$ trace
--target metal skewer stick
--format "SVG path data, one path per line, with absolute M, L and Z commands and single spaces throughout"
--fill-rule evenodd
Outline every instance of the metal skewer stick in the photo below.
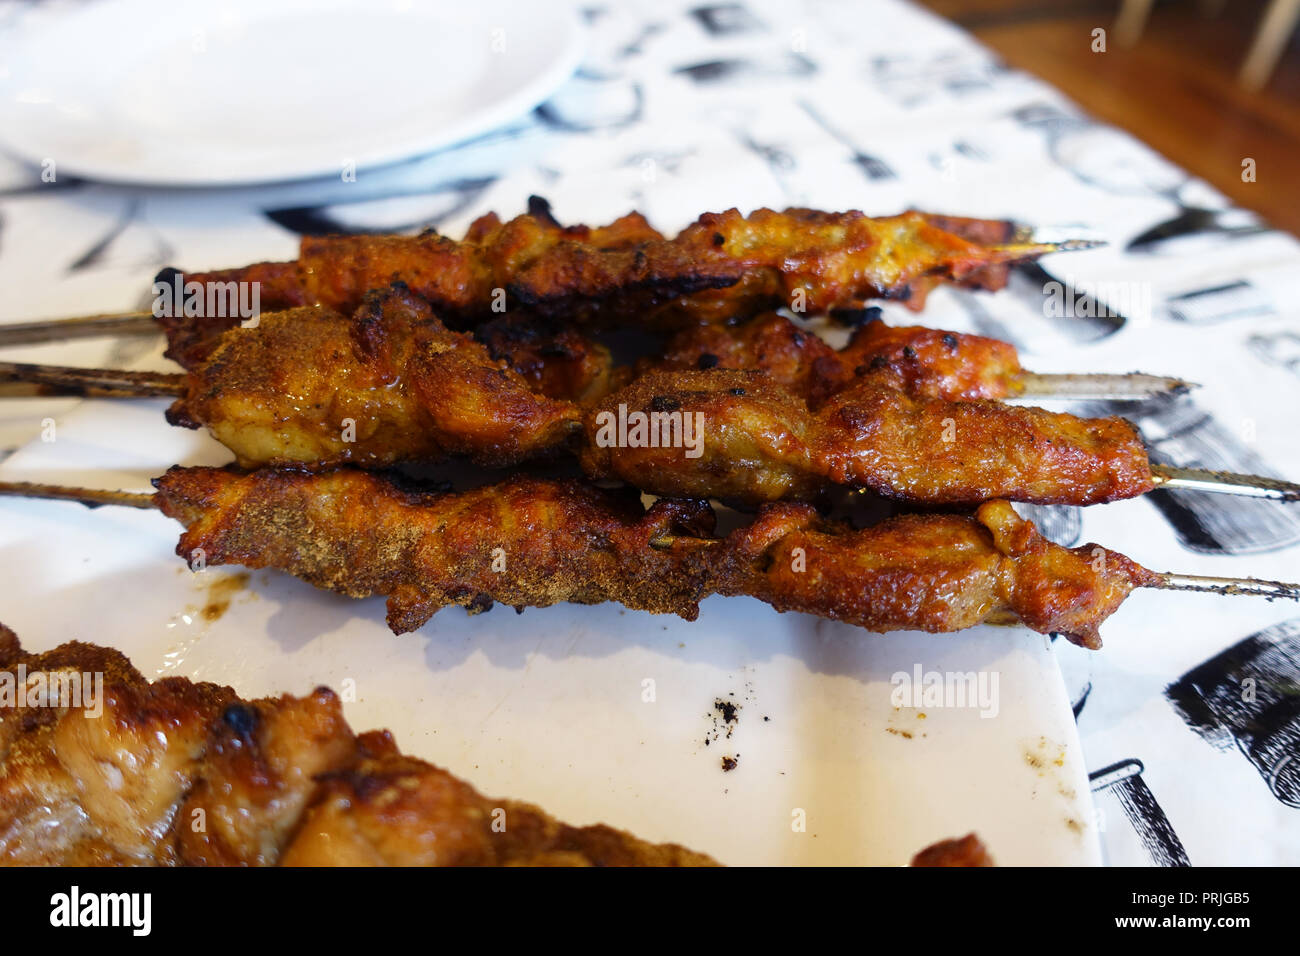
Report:
M 1109 241 L 1095 230 L 1079 225 L 1033 225 L 1016 223 L 1008 239 L 1014 245 L 1049 247 L 1049 251 L 1080 251 L 1107 246 Z
M 11 382 L 34 383 L 79 394 L 91 389 L 108 397 L 115 395 L 179 395 L 184 393 L 186 378 L 181 373 L 144 373 L 105 369 L 85 369 L 25 363 L 0 362 L 0 383 Z M 1181 393 L 1194 386 L 1181 379 L 1143 374 L 1046 374 L 1024 373 L 1018 382 L 1023 388 L 1015 397 L 1043 397 L 1129 400 Z
M 0 347 L 49 343 L 89 337 L 140 334 L 157 334 L 162 333 L 152 313 L 142 312 L 104 314 L 73 318 L 25 322 L 0 325 Z
M 1290 503 L 1300 502 L 1300 483 L 1292 482 L 1271 477 L 1155 464 L 1150 466 L 1154 490 L 1178 490 L 1251 497 Z M 852 491 L 865 494 L 870 492 L 870 488 L 854 487 Z
M 44 483 L 22 482 L 0 482 L 0 496 L 60 500 L 75 502 L 91 508 L 113 505 L 143 509 L 152 509 L 157 507 L 152 493 L 142 492 L 131 492 L 66 486 Z
M 1166 572 L 1161 574 L 1162 583 L 1152 586 L 1160 589 L 1209 592 L 1234 596 L 1244 595 L 1261 596 L 1270 600 L 1280 598 L 1300 601 L 1300 584 L 1257 579 L 1179 574 Z
M 1300 483 L 1268 477 L 1157 464 L 1150 467 L 1158 489 L 1177 489 L 1255 497 L 1290 502 L 1300 501 Z
M 1071 238 L 1049 241 L 1040 241 L 1041 231 L 1030 231 L 1022 241 L 981 246 L 981 249 L 999 254 L 1009 260 L 1029 259 L 1052 253 L 1070 251 L 1080 251 L 1102 247 L 1108 244 L 1105 240 L 1086 238 Z
M 85 392 L 109 393 L 114 396 L 181 396 L 186 394 L 188 378 L 184 373 L 142 372 L 108 369 L 90 369 L 8 362 L 0 362 L 0 382 L 18 382 L 45 385 L 77 394 Z
M 1139 373 L 1118 374 L 1098 373 L 1044 373 L 1023 372 L 1018 380 L 1023 389 L 1016 397 L 1054 397 L 1064 399 L 1095 399 L 1125 401 L 1149 399 L 1154 397 L 1179 395 L 1200 386 L 1182 379 Z

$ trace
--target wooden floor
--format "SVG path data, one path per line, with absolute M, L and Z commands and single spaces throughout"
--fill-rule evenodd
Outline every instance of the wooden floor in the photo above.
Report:
M 1156 7 L 1138 44 L 1123 50 L 1114 41 L 1112 28 L 1119 0 L 918 0 L 969 30 L 1010 64 L 1043 77 L 1097 117 L 1125 128 L 1188 170 L 1210 182 L 1241 205 L 1257 210 L 1275 224 L 1300 234 L 1300 37 L 1294 37 L 1268 87 L 1259 94 L 1246 93 L 1234 79 L 1265 5 L 1264 0 L 1229 0 L 1222 15 L 1206 18 L 1196 0 L 1167 0 Z M 1108 29 L 1107 53 L 1091 52 L 1092 31 L 1099 26 Z M 1256 160 L 1256 182 L 1242 182 L 1242 164 L 1245 157 Z

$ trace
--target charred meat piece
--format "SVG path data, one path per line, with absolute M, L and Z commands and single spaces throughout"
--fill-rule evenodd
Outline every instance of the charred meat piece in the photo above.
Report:
M 680 332 L 670 341 L 662 362 L 646 362 L 641 370 L 723 369 L 765 371 L 774 382 L 817 409 L 832 395 L 862 377 L 918 397 L 941 398 L 950 401 L 1009 398 L 1021 393 L 1023 372 L 1014 345 L 994 339 L 915 326 L 891 327 L 877 320 L 858 327 L 846 347 L 836 351 L 820 337 L 776 313 L 767 313 L 739 326 L 716 325 L 702 326 Z
M 971 833 L 961 838 L 940 841 L 916 854 L 910 864 L 915 867 L 990 867 L 995 865 L 987 849 L 975 834 Z
M 322 309 L 306 308 L 265 316 L 257 328 L 231 329 L 185 379 L 187 392 L 167 413 L 173 424 L 207 427 L 243 467 L 280 466 L 320 469 L 348 463 L 376 469 L 462 457 L 493 468 L 561 454 L 583 444 L 580 461 L 589 476 L 623 480 L 651 494 L 722 499 L 750 505 L 776 500 L 811 500 L 830 484 L 867 488 L 886 496 L 927 503 L 972 503 L 997 497 L 1040 503 L 1088 504 L 1136 496 L 1154 487 L 1145 451 L 1133 427 L 1119 418 L 1089 419 L 985 401 L 954 402 L 928 395 L 920 381 L 978 389 L 959 361 L 953 371 L 932 360 L 929 371 L 911 374 L 922 351 L 899 344 L 893 330 L 864 334 L 840 354 L 808 342 L 795 346 L 779 324 L 769 324 L 774 339 L 815 355 L 809 374 L 797 370 L 805 354 L 757 347 L 772 373 L 721 368 L 652 371 L 605 395 L 617 380 L 605 353 L 575 335 L 568 356 L 550 367 L 535 340 L 498 359 L 518 330 L 494 326 L 490 345 L 441 324 L 421 299 L 399 287 L 371 294 L 350 322 Z M 899 353 L 862 376 L 844 366 L 870 347 Z M 928 351 L 947 351 L 941 334 L 923 330 L 905 336 Z M 545 394 L 578 390 L 595 399 L 584 410 L 574 401 Z M 822 388 L 828 384 L 815 411 L 798 393 Z M 842 374 L 820 376 L 819 364 Z
M 325 687 L 304 696 L 242 700 L 231 688 L 170 677 L 150 683 L 116 650 L 73 641 L 41 654 L 24 653 L 14 633 L 0 624 L 0 671 L 35 679 L 53 691 L 38 704 L 3 708 L 0 720 L 0 866 L 275 866 L 717 866 L 712 858 L 674 844 L 652 844 L 606 825 L 571 827 L 527 803 L 485 797 L 443 769 L 400 753 L 387 730 L 355 735 L 344 719 L 338 697 Z M 923 850 L 912 865 L 990 865 L 974 835 Z M 65 681 L 72 675 L 102 675 L 99 691 L 85 696 Z
M 607 492 L 578 481 L 544 481 L 520 477 L 455 495 L 406 490 L 380 475 L 342 469 L 313 475 L 291 471 L 263 470 L 244 477 L 227 470 L 173 468 L 157 481 L 159 507 L 188 528 L 177 551 L 185 556 L 202 547 L 207 562 L 280 568 L 323 588 L 358 598 L 380 593 L 388 597 L 388 622 L 397 634 L 419 628 L 441 607 L 459 604 L 476 613 L 497 602 L 516 607 L 618 601 L 635 609 L 695 618 L 705 584 L 705 572 L 647 544 L 662 534 L 710 532 L 714 515 L 703 502 L 665 502 L 646 513 L 637 494 Z
M 674 238 L 663 238 L 636 212 L 602 228 L 561 227 L 548 216 L 523 215 L 503 223 L 495 216 L 482 217 L 460 241 L 429 232 L 416 236 L 377 235 L 304 237 L 297 260 L 185 275 L 186 280 L 204 285 L 258 282 L 260 308 L 270 311 L 313 305 L 348 313 L 357 307 L 367 292 L 401 280 L 449 321 L 476 324 L 507 308 L 579 322 L 670 329 L 729 319 L 784 305 L 812 313 L 870 298 L 895 298 L 919 309 L 927 289 L 942 281 L 995 289 L 1005 283 L 1004 265 L 1052 252 L 1049 246 L 985 243 L 942 228 L 934 218 L 915 212 L 873 219 L 859 212 L 829 213 L 806 209 L 758 210 L 746 216 L 734 210 L 705 214 Z M 168 356 L 188 367 L 207 350 L 210 337 L 239 323 L 238 317 L 176 315 L 159 319 L 169 337 Z M 1007 224 L 992 223 L 1000 235 Z
M 608 826 L 570 827 L 528 804 L 487 798 L 443 769 L 400 754 L 386 731 L 355 736 L 343 718 L 339 698 L 325 687 L 305 696 L 243 701 L 229 688 L 172 677 L 149 683 L 118 651 L 74 641 L 42 654 L 24 653 L 12 632 L 0 625 L 0 669 L 34 676 L 54 691 L 39 703 L 0 711 L 0 865 L 247 865 L 373 866 L 378 865 L 692 866 L 717 865 L 711 858 L 672 844 L 651 844 Z M 72 693 L 59 676 L 102 674 L 99 693 Z M 504 812 L 505 830 L 492 825 Z
M 615 366 L 610 350 L 579 330 L 566 324 L 524 316 L 504 316 L 480 325 L 475 329 L 474 337 L 485 345 L 492 357 L 505 362 L 526 381 L 533 390 L 550 399 L 585 404 L 605 395 L 615 387 L 626 383 L 628 369 Z
M 1097 628 L 1135 588 L 1159 579 L 1123 556 L 1092 545 L 1067 550 L 1043 538 L 1004 502 L 986 502 L 974 515 L 901 516 L 861 530 L 820 519 L 808 505 L 780 504 L 761 508 L 755 521 L 723 538 L 710 537 L 715 517 L 705 502 L 662 499 L 646 511 L 635 494 L 617 494 L 577 482 L 518 478 L 466 492 L 439 494 L 405 490 L 377 474 L 345 469 L 319 474 L 267 470 L 244 475 L 225 469 L 176 467 L 157 480 L 156 504 L 186 527 L 176 552 L 185 558 L 201 548 L 207 563 L 276 568 L 346 596 L 386 595 L 389 625 L 397 634 L 419 628 L 440 608 L 457 604 L 477 613 L 498 602 L 516 607 L 615 601 L 633 609 L 696 618 L 699 600 L 711 594 L 749 595 L 782 610 L 807 612 L 879 632 L 909 629 L 936 632 L 961 630 L 1007 612 L 1038 631 L 1063 633 L 1081 646 L 1100 647 Z
M 582 464 L 589 477 L 626 480 L 650 493 L 686 497 L 708 497 L 748 504 L 784 499 L 809 501 L 828 484 L 866 488 L 885 496 L 922 503 L 975 503 L 997 497 L 1036 503 L 1090 504 L 1137 496 L 1154 488 L 1146 451 L 1135 427 L 1119 417 L 1091 419 L 986 401 L 958 402 L 911 396 L 865 377 L 834 393 L 815 413 L 762 372 L 716 370 L 649 373 L 586 410 Z
M 277 464 L 324 467 L 345 462 L 380 468 L 407 461 L 436 461 L 462 455 L 480 464 L 499 467 L 554 453 L 579 429 L 580 411 L 574 403 L 549 398 L 469 334 L 451 331 L 435 318 L 425 302 L 402 288 L 392 288 L 369 296 L 351 321 L 322 308 L 306 307 L 264 316 L 256 328 L 235 328 L 222 335 L 216 348 L 188 373 L 188 394 L 173 405 L 167 417 L 174 425 L 205 426 L 246 465 Z

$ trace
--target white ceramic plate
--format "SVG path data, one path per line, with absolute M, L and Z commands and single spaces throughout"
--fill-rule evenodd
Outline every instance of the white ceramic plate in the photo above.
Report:
M 579 21 L 566 5 L 497 0 L 309 0 L 224 0 L 220 3 L 184 4 L 168 0 L 118 0 L 47 18 L 9 39 L 7 70 L 0 71 L 0 137 L 9 149 L 35 164 L 53 160 L 58 171 L 112 181 L 174 185 L 238 184 L 331 175 L 401 160 L 456 143 L 521 115 L 548 97 L 575 69 L 582 49 Z
M 680 842 L 731 864 L 902 864 L 929 842 L 976 830 L 1002 864 L 1098 864 L 1100 856 L 1086 774 L 1062 677 L 1045 638 L 1022 629 L 980 628 L 955 636 L 897 634 L 881 637 L 799 614 L 779 614 L 751 599 L 710 598 L 695 623 L 607 606 L 492 611 L 470 619 L 458 607 L 442 611 L 419 633 L 396 638 L 384 627 L 382 600 L 349 601 L 275 572 L 258 571 L 230 591 L 237 569 L 213 568 L 194 575 L 174 553 L 179 527 L 155 512 L 0 498 L 0 617 L 34 650 L 77 638 L 123 649 L 147 676 L 179 675 L 231 684 L 246 696 L 305 692 L 318 683 L 356 690 L 345 711 L 354 728 L 389 727 L 405 751 L 447 767 L 489 795 L 531 800 L 571 823 L 608 822 L 650 839 Z M 34 441 L 0 465 L 0 477 L 148 490 L 148 479 L 173 463 L 223 463 L 230 455 L 204 435 L 168 427 L 162 419 L 163 401 L 85 402 L 58 423 L 51 442 Z M 981 672 L 998 677 L 997 715 L 983 718 L 977 708 L 893 706 L 891 676 L 919 667 L 925 672 Z M 730 739 L 714 705 L 718 698 L 741 705 Z M 723 772 L 723 756 L 739 757 L 737 768 Z

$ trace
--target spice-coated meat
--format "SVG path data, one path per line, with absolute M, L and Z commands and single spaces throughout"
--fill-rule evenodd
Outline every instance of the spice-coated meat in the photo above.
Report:
M 241 700 L 231 688 L 174 677 L 149 682 L 116 650 L 71 641 L 41 655 L 24 652 L 12 632 L 0 625 L 0 672 L 43 676 L 53 693 L 0 708 L 0 865 L 480 866 L 485 865 L 588 866 L 716 866 L 711 858 L 672 844 L 652 844 L 607 826 L 570 827 L 525 802 L 489 799 L 441 768 L 400 754 L 386 730 L 355 735 L 344 719 L 338 697 L 325 687 L 304 696 Z M 96 702 L 47 677 L 71 672 L 103 675 L 102 694 Z
M 246 465 L 296 464 L 320 467 L 349 462 L 379 468 L 401 461 L 439 461 L 455 454 L 489 466 L 505 466 L 553 453 L 579 428 L 580 410 L 572 402 L 550 399 L 468 333 L 450 331 L 433 317 L 426 303 L 398 287 L 368 297 L 351 321 L 322 308 L 306 307 L 264 315 L 256 328 L 232 328 L 221 337 L 219 345 L 188 374 L 189 392 L 168 411 L 169 421 L 190 427 L 205 426 Z
M 763 360 L 776 374 L 723 368 L 653 371 L 600 398 L 584 410 L 575 402 L 548 396 L 504 359 L 469 334 L 446 329 L 419 298 L 399 287 L 370 295 L 350 322 L 315 307 L 270 314 L 254 328 L 228 330 L 217 348 L 188 375 L 188 394 L 169 411 L 169 421 L 193 427 L 205 426 L 234 453 L 241 466 L 286 465 L 317 469 L 345 463 L 382 468 L 402 463 L 436 463 L 457 455 L 488 466 L 505 466 L 562 452 L 583 443 L 580 460 L 589 476 L 620 479 L 650 493 L 682 497 L 711 497 L 751 504 L 783 499 L 810 500 L 830 484 L 865 487 L 887 496 L 929 503 L 975 502 L 997 497 L 1041 503 L 1087 504 L 1142 494 L 1153 486 L 1147 456 L 1135 429 L 1121 418 L 1089 419 L 985 401 L 958 402 L 927 396 L 925 387 L 895 387 L 908 371 L 907 346 L 875 372 L 845 374 L 812 411 L 787 363 L 768 354 Z M 874 336 L 886 354 L 899 339 L 889 330 Z M 924 331 L 908 333 L 913 342 L 932 338 Z M 950 375 L 936 362 L 934 382 Z
M 974 515 L 903 516 L 860 530 L 821 520 L 809 505 L 779 504 L 762 508 L 755 521 L 723 538 L 710 538 L 714 514 L 703 501 L 662 499 L 644 511 L 637 496 L 602 490 L 582 482 L 517 478 L 465 492 L 442 494 L 405 489 L 378 474 L 347 469 L 315 474 L 268 470 L 245 475 L 224 469 L 175 467 L 156 481 L 158 506 L 186 527 L 176 552 L 189 561 L 277 568 L 317 585 L 352 597 L 387 596 L 389 625 L 397 634 L 419 628 L 440 608 L 457 604 L 477 613 L 496 602 L 521 607 L 614 601 L 633 609 L 696 618 L 699 600 L 713 593 L 756 597 L 783 611 L 803 611 L 880 632 L 909 629 L 939 632 L 965 629 L 1008 611 L 1034 630 L 1062 632 L 1084 646 L 1100 646 L 1096 628 L 1134 589 L 1156 578 L 1123 556 L 1092 545 L 1070 550 L 1047 541 L 1004 502 L 985 503 Z
M 974 503 L 997 497 L 1036 503 L 1092 504 L 1141 495 L 1154 487 L 1148 457 L 1137 430 L 1121 417 L 1091 419 L 988 401 L 956 402 L 912 396 L 864 376 L 831 395 L 815 413 L 764 373 L 717 369 L 646 374 L 587 409 L 581 461 L 589 477 L 623 479 L 650 493 L 686 497 L 708 497 L 748 504 L 785 499 L 809 501 L 829 484 L 866 488 L 885 496 L 923 503 Z
M 913 867 L 990 867 L 995 865 L 987 849 L 975 834 L 971 833 L 961 838 L 941 841 L 917 853 L 910 862 Z
M 401 280 L 448 319 L 472 323 L 493 317 L 502 307 L 576 321 L 663 329 L 731 319 L 784 305 L 812 313 L 870 298 L 895 298 L 919 308 L 926 290 L 941 280 L 992 289 L 1003 285 L 1007 263 L 1035 258 L 1043 247 L 985 244 L 936 225 L 940 220 L 915 212 L 873 219 L 859 212 L 829 213 L 806 209 L 758 210 L 744 217 L 736 209 L 703 215 L 674 238 L 663 238 L 635 212 L 604 228 L 561 227 L 545 216 L 523 215 L 503 223 L 493 215 L 477 221 L 463 241 L 428 232 L 417 236 L 372 235 L 304 237 L 298 260 L 186 275 L 187 281 L 202 283 L 258 282 L 260 307 L 267 312 L 312 304 L 350 313 L 368 292 Z M 239 323 L 240 317 L 176 315 L 159 319 L 169 337 L 168 355 L 187 367 L 204 352 L 212 335 Z
M 817 409 L 834 393 L 863 377 L 917 396 L 951 400 L 1004 399 L 1023 392 L 1022 370 L 1015 348 L 1008 343 L 985 337 L 913 326 L 892 327 L 878 320 L 857 327 L 845 348 L 836 351 L 820 337 L 776 313 L 767 313 L 741 325 L 709 325 L 683 330 L 670 341 L 662 360 L 646 362 L 644 368 L 757 370 L 766 372 L 774 382 Z
M 490 799 L 440 767 L 401 754 L 387 730 L 353 734 L 335 694 L 323 686 L 304 696 L 241 700 L 231 688 L 174 677 L 150 682 L 117 650 L 71 641 L 44 653 L 25 652 L 12 632 L 0 624 L 0 673 L 44 682 L 50 693 L 0 708 L 0 866 L 707 866 L 717 866 L 712 858 L 677 845 L 650 843 L 606 825 L 571 827 L 532 805 L 508 799 Z M 912 865 L 976 865 L 985 855 L 973 836 L 921 850 Z M 93 702 L 58 680 L 71 674 L 102 675 L 101 692 Z

